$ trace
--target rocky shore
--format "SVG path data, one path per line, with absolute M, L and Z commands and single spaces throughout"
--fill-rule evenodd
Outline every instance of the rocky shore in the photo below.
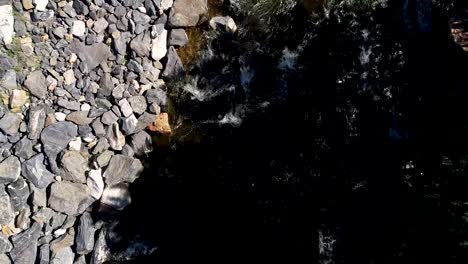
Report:
M 176 49 L 189 42 L 184 28 L 195 26 L 204 21 L 209 8 L 206 0 L 63 0 L 0 0 L 0 172 L 0 263 L 30 264 L 39 263 L 69 264 L 102 263 L 114 258 L 107 253 L 106 228 L 110 224 L 95 217 L 95 212 L 123 210 L 131 201 L 129 185 L 138 178 L 144 167 L 144 159 L 147 153 L 152 151 L 152 133 L 170 134 L 167 91 L 164 79 L 175 77 L 184 71 Z M 154 252 L 155 248 L 145 248 L 140 254 Z M 210 25 L 214 26 L 224 21 L 213 21 Z

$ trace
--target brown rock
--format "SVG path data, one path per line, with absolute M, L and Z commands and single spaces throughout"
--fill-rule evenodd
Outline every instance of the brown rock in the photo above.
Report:
M 147 127 L 148 130 L 153 132 L 157 132 L 163 134 L 171 134 L 172 132 L 172 130 L 169 123 L 169 118 L 167 113 L 160 113 L 160 114 L 156 116 L 156 118 L 155 122 L 154 122 Z

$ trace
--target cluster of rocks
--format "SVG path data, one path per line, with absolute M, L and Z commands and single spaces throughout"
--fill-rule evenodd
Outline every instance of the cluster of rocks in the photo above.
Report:
M 123 210 L 131 201 L 129 186 L 143 170 L 142 158 L 153 149 L 151 133 L 171 133 L 167 111 L 167 89 L 162 78 L 170 78 L 181 74 L 183 67 L 175 49 L 189 42 L 184 27 L 197 25 L 207 12 L 207 0 L 18 0 L 0 0 L 0 101 L 0 167 L 0 263 L 43 264 L 49 263 L 60 264 L 102 263 L 106 260 L 105 223 L 92 215 L 96 208 Z

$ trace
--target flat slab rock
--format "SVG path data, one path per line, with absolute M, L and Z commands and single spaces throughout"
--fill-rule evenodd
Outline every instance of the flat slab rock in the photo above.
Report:
M 51 185 L 50 191 L 49 202 L 49 206 L 56 211 L 61 212 L 68 215 L 75 216 L 83 213 L 95 200 L 92 198 L 90 190 L 86 185 L 79 183 L 74 183 L 66 181 L 62 181 L 60 182 L 56 182 Z
M 112 185 L 123 182 L 133 182 L 139 175 L 143 170 L 143 166 L 140 160 L 134 158 L 119 154 L 112 157 L 107 168 L 104 173 L 103 176 L 107 185 Z

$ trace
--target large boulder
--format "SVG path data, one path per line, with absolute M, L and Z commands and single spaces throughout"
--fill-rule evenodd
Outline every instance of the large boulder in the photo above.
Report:
M 170 12 L 169 21 L 169 26 L 174 27 L 186 27 L 195 26 L 199 24 L 199 23 L 203 21 L 203 16 L 208 13 L 208 5 L 207 0 L 175 0 Z

